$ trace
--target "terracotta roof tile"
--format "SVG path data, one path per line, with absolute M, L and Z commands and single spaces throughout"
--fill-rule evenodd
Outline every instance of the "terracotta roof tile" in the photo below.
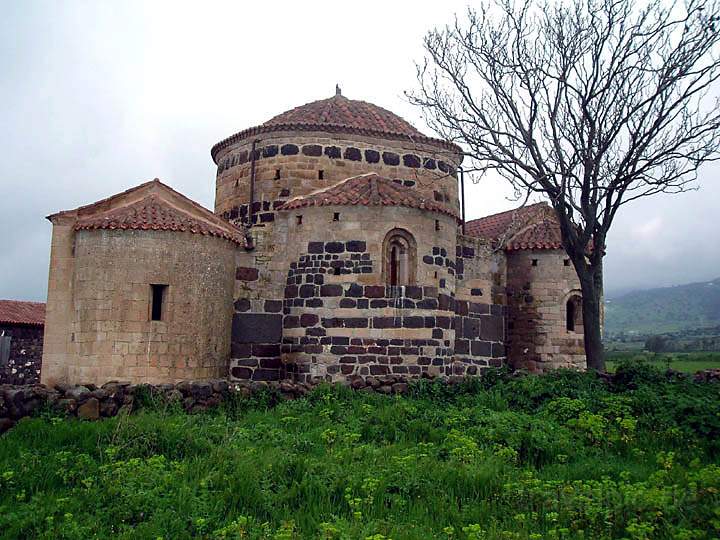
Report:
M 95 229 L 148 230 L 181 231 L 223 238 L 248 248 L 245 232 L 156 179 L 123 192 L 86 206 L 48 216 L 51 220 L 63 216 L 75 217 L 74 230 Z
M 341 95 L 336 95 L 330 98 L 309 103 L 292 109 L 276 116 L 263 124 L 266 126 L 292 124 L 302 124 L 318 126 L 331 125 L 362 129 L 367 129 L 404 135 L 411 137 L 424 136 L 409 123 L 397 115 L 385 109 L 370 103 L 358 100 L 351 100 Z
M 401 206 L 443 213 L 458 218 L 458 214 L 448 207 L 426 197 L 415 189 L 404 186 L 390 179 L 380 176 L 375 173 L 370 173 L 349 178 L 327 188 L 287 201 L 280 209 L 286 210 L 312 206 L 342 206 L 346 205 L 373 206 Z
M 532 224 L 514 235 L 506 242 L 505 249 L 510 250 L 535 249 L 562 249 L 561 231 L 557 220 L 547 219 Z
M 480 218 L 466 223 L 465 230 L 467 235 L 483 238 L 499 245 L 508 250 L 521 249 L 562 249 L 561 234 L 559 224 L 552 208 L 546 203 L 540 203 L 534 204 Z
M 460 154 L 463 150 L 458 146 L 450 142 L 425 136 L 407 121 L 390 111 L 365 101 L 351 100 L 341 95 L 336 95 L 330 98 L 309 103 L 295 108 L 280 114 L 260 125 L 239 132 L 217 143 L 211 150 L 213 161 L 221 149 L 237 141 L 260 134 L 284 130 L 291 131 L 325 131 L 333 133 L 349 133 L 398 140 L 409 140 L 432 144 Z
M 244 245 L 244 238 L 239 231 L 233 231 L 231 227 L 222 227 L 207 223 L 171 206 L 154 194 L 139 201 L 96 216 L 85 218 L 78 221 L 75 226 L 75 230 L 90 229 L 156 230 L 188 232 L 219 237 Z
M 16 301 L 10 300 L 0 300 L 0 323 L 11 324 L 20 324 L 40 326 L 44 326 L 46 304 L 37 302 Z

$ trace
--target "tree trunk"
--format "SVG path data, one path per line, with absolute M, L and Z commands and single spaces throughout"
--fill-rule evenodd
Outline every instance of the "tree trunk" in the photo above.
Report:
M 591 267 L 583 272 L 578 272 L 581 284 L 583 325 L 584 333 L 584 345 L 588 369 L 605 372 L 604 351 L 601 332 L 601 314 L 603 297 L 602 274 L 602 261 L 597 266 Z

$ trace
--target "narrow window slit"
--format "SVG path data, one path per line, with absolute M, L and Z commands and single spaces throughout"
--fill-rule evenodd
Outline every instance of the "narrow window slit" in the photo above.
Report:
M 323 180 L 324 178 L 324 170 L 318 170 L 318 179 Z
M 151 321 L 159 321 L 163 320 L 164 302 L 166 294 L 167 285 L 163 284 L 151 284 Z

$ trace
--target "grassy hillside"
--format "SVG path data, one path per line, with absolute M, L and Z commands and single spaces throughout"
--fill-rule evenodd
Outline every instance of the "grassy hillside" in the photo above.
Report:
M 716 325 L 720 324 L 720 278 L 712 281 L 638 291 L 625 294 L 616 298 L 610 297 L 606 300 L 606 331 L 611 334 L 624 333 L 658 333 Z
M 269 408 L 267 399 L 240 401 L 223 409 L 192 415 L 157 405 L 137 414 L 92 423 L 48 417 L 24 420 L 0 439 L 0 538 L 86 539 L 91 538 L 163 539 L 290 539 L 429 540 L 712 539 L 720 535 L 720 397 L 715 385 L 666 380 L 660 373 L 641 365 L 619 369 L 612 385 L 590 374 L 561 371 L 541 377 L 491 377 L 454 387 L 433 383 L 418 384 L 410 397 L 392 397 L 327 387 L 314 390 L 308 397 Z

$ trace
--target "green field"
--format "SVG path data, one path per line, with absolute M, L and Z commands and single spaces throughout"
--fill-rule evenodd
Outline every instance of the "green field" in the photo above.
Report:
M 668 380 L 660 372 L 642 365 L 620 367 L 612 385 L 593 375 L 562 371 L 543 376 L 511 377 L 500 373 L 452 387 L 426 381 L 413 387 L 410 397 L 391 397 L 334 387 L 319 387 L 306 398 L 274 405 L 271 393 L 252 400 L 233 400 L 218 410 L 192 415 L 145 399 L 146 407 L 136 414 L 95 422 L 60 419 L 48 414 L 23 421 L 0 439 L 0 538 L 86 539 L 90 538 L 165 539 L 419 539 L 711 539 L 720 536 L 720 386 Z
M 720 352 L 665 353 L 655 353 L 627 351 L 621 352 L 610 352 L 607 354 L 606 365 L 607 371 L 614 372 L 619 362 L 645 362 L 661 370 L 671 369 L 686 373 L 694 373 L 701 370 L 710 369 L 720 369 Z

